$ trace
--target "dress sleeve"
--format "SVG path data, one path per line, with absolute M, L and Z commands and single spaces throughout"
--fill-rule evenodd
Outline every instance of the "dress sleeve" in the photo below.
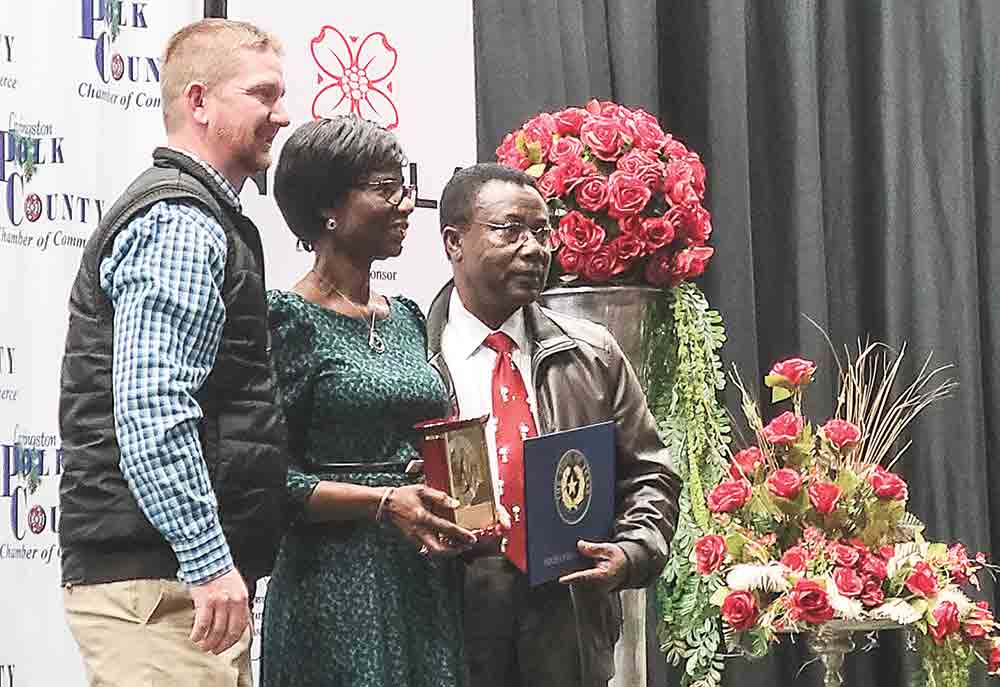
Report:
M 292 522 L 301 522 L 304 517 L 305 507 L 320 479 L 305 469 L 304 452 L 311 419 L 313 398 L 312 391 L 315 378 L 315 357 L 310 350 L 310 342 L 313 338 L 312 326 L 303 307 L 295 295 L 271 290 L 268 294 L 269 318 L 272 348 L 272 364 L 274 369 L 278 404 L 285 417 L 288 430 L 289 460 L 287 479 L 287 492 Z

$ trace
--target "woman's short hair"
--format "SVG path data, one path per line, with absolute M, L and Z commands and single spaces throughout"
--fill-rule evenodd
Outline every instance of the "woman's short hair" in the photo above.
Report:
M 323 230 L 325 221 L 321 211 L 334 207 L 354 184 L 367 174 L 377 171 L 402 167 L 405 163 L 405 155 L 395 135 L 377 124 L 353 115 L 346 115 L 325 119 L 313 120 L 297 128 L 283 146 L 274 176 L 274 197 L 290 229 L 304 244 L 312 244 Z
M 442 232 L 447 226 L 461 227 L 469 224 L 472 219 L 479 192 L 484 185 L 491 181 L 502 181 L 537 189 L 536 180 L 519 169 L 496 163 L 479 163 L 456 171 L 443 189 L 439 206 L 439 219 Z
M 177 110 L 177 104 L 189 83 L 200 80 L 209 89 L 228 78 L 239 63 L 238 50 L 269 51 L 281 56 L 283 46 L 275 36 L 248 22 L 216 18 L 208 18 L 186 25 L 177 31 L 169 38 L 164 53 L 161 68 L 161 105 L 166 129 L 169 134 L 180 124 L 180 114 Z

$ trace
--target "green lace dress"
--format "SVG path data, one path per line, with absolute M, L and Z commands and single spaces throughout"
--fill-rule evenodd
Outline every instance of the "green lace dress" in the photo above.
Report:
M 269 300 L 274 364 L 280 400 L 288 422 L 291 451 L 288 488 L 293 505 L 293 524 L 283 542 L 267 592 L 264 614 L 260 674 L 262 687 L 448 687 L 462 684 L 460 578 L 456 562 L 426 559 L 392 524 L 368 522 L 309 524 L 302 519 L 302 507 L 319 480 L 334 480 L 375 486 L 408 484 L 413 480 L 397 468 L 418 457 L 413 423 L 448 414 L 446 391 L 437 373 L 426 363 L 424 319 L 416 304 L 404 298 L 390 299 L 390 317 L 376 325 L 387 346 L 382 355 L 368 348 L 368 325 L 309 302 L 294 293 L 269 292 Z M 337 463 L 393 463 L 395 468 L 360 472 L 343 472 L 321 467 Z

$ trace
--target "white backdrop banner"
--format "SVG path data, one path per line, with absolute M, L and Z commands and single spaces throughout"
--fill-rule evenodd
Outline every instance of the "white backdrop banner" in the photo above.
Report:
M 36 0 L 0 3 L 0 620 L 0 687 L 80 687 L 85 683 L 81 661 L 63 620 L 59 583 L 58 482 L 62 466 L 57 417 L 60 363 L 67 319 L 66 303 L 85 240 L 126 184 L 149 163 L 152 148 L 163 141 L 159 96 L 159 60 L 167 37 L 180 26 L 201 16 L 203 0 L 150 0 L 120 3 L 120 14 L 106 17 L 105 0 Z M 425 307 L 449 273 L 438 236 L 436 202 L 453 169 L 475 161 L 474 77 L 471 3 L 455 0 L 430 5 L 379 0 L 338 8 L 336 3 L 298 3 L 294 12 L 271 0 L 229 0 L 229 16 L 252 21 L 277 34 L 286 46 L 287 103 L 293 122 L 276 140 L 276 155 L 291 129 L 313 117 L 352 111 L 395 127 L 410 160 L 409 181 L 419 183 L 419 200 L 402 257 L 373 266 L 374 287 L 387 294 L 406 293 Z M 260 195 L 252 182 L 242 191 L 246 210 L 262 230 L 271 288 L 288 288 L 309 268 L 312 256 L 299 252 L 270 195 Z

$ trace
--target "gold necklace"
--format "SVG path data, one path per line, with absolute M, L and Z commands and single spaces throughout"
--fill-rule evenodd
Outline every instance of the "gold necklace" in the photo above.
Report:
M 369 348 L 379 354 L 384 353 L 386 349 L 385 341 L 376 328 L 376 310 L 369 305 L 367 308 L 370 312 L 370 321 L 368 343 Z M 324 294 L 328 296 L 331 290 L 335 292 L 355 310 L 360 316 L 362 321 L 368 319 L 360 304 L 359 304 L 339 290 L 336 286 L 328 282 L 320 275 L 315 270 L 311 269 L 310 272 L 319 283 L 329 290 Z

